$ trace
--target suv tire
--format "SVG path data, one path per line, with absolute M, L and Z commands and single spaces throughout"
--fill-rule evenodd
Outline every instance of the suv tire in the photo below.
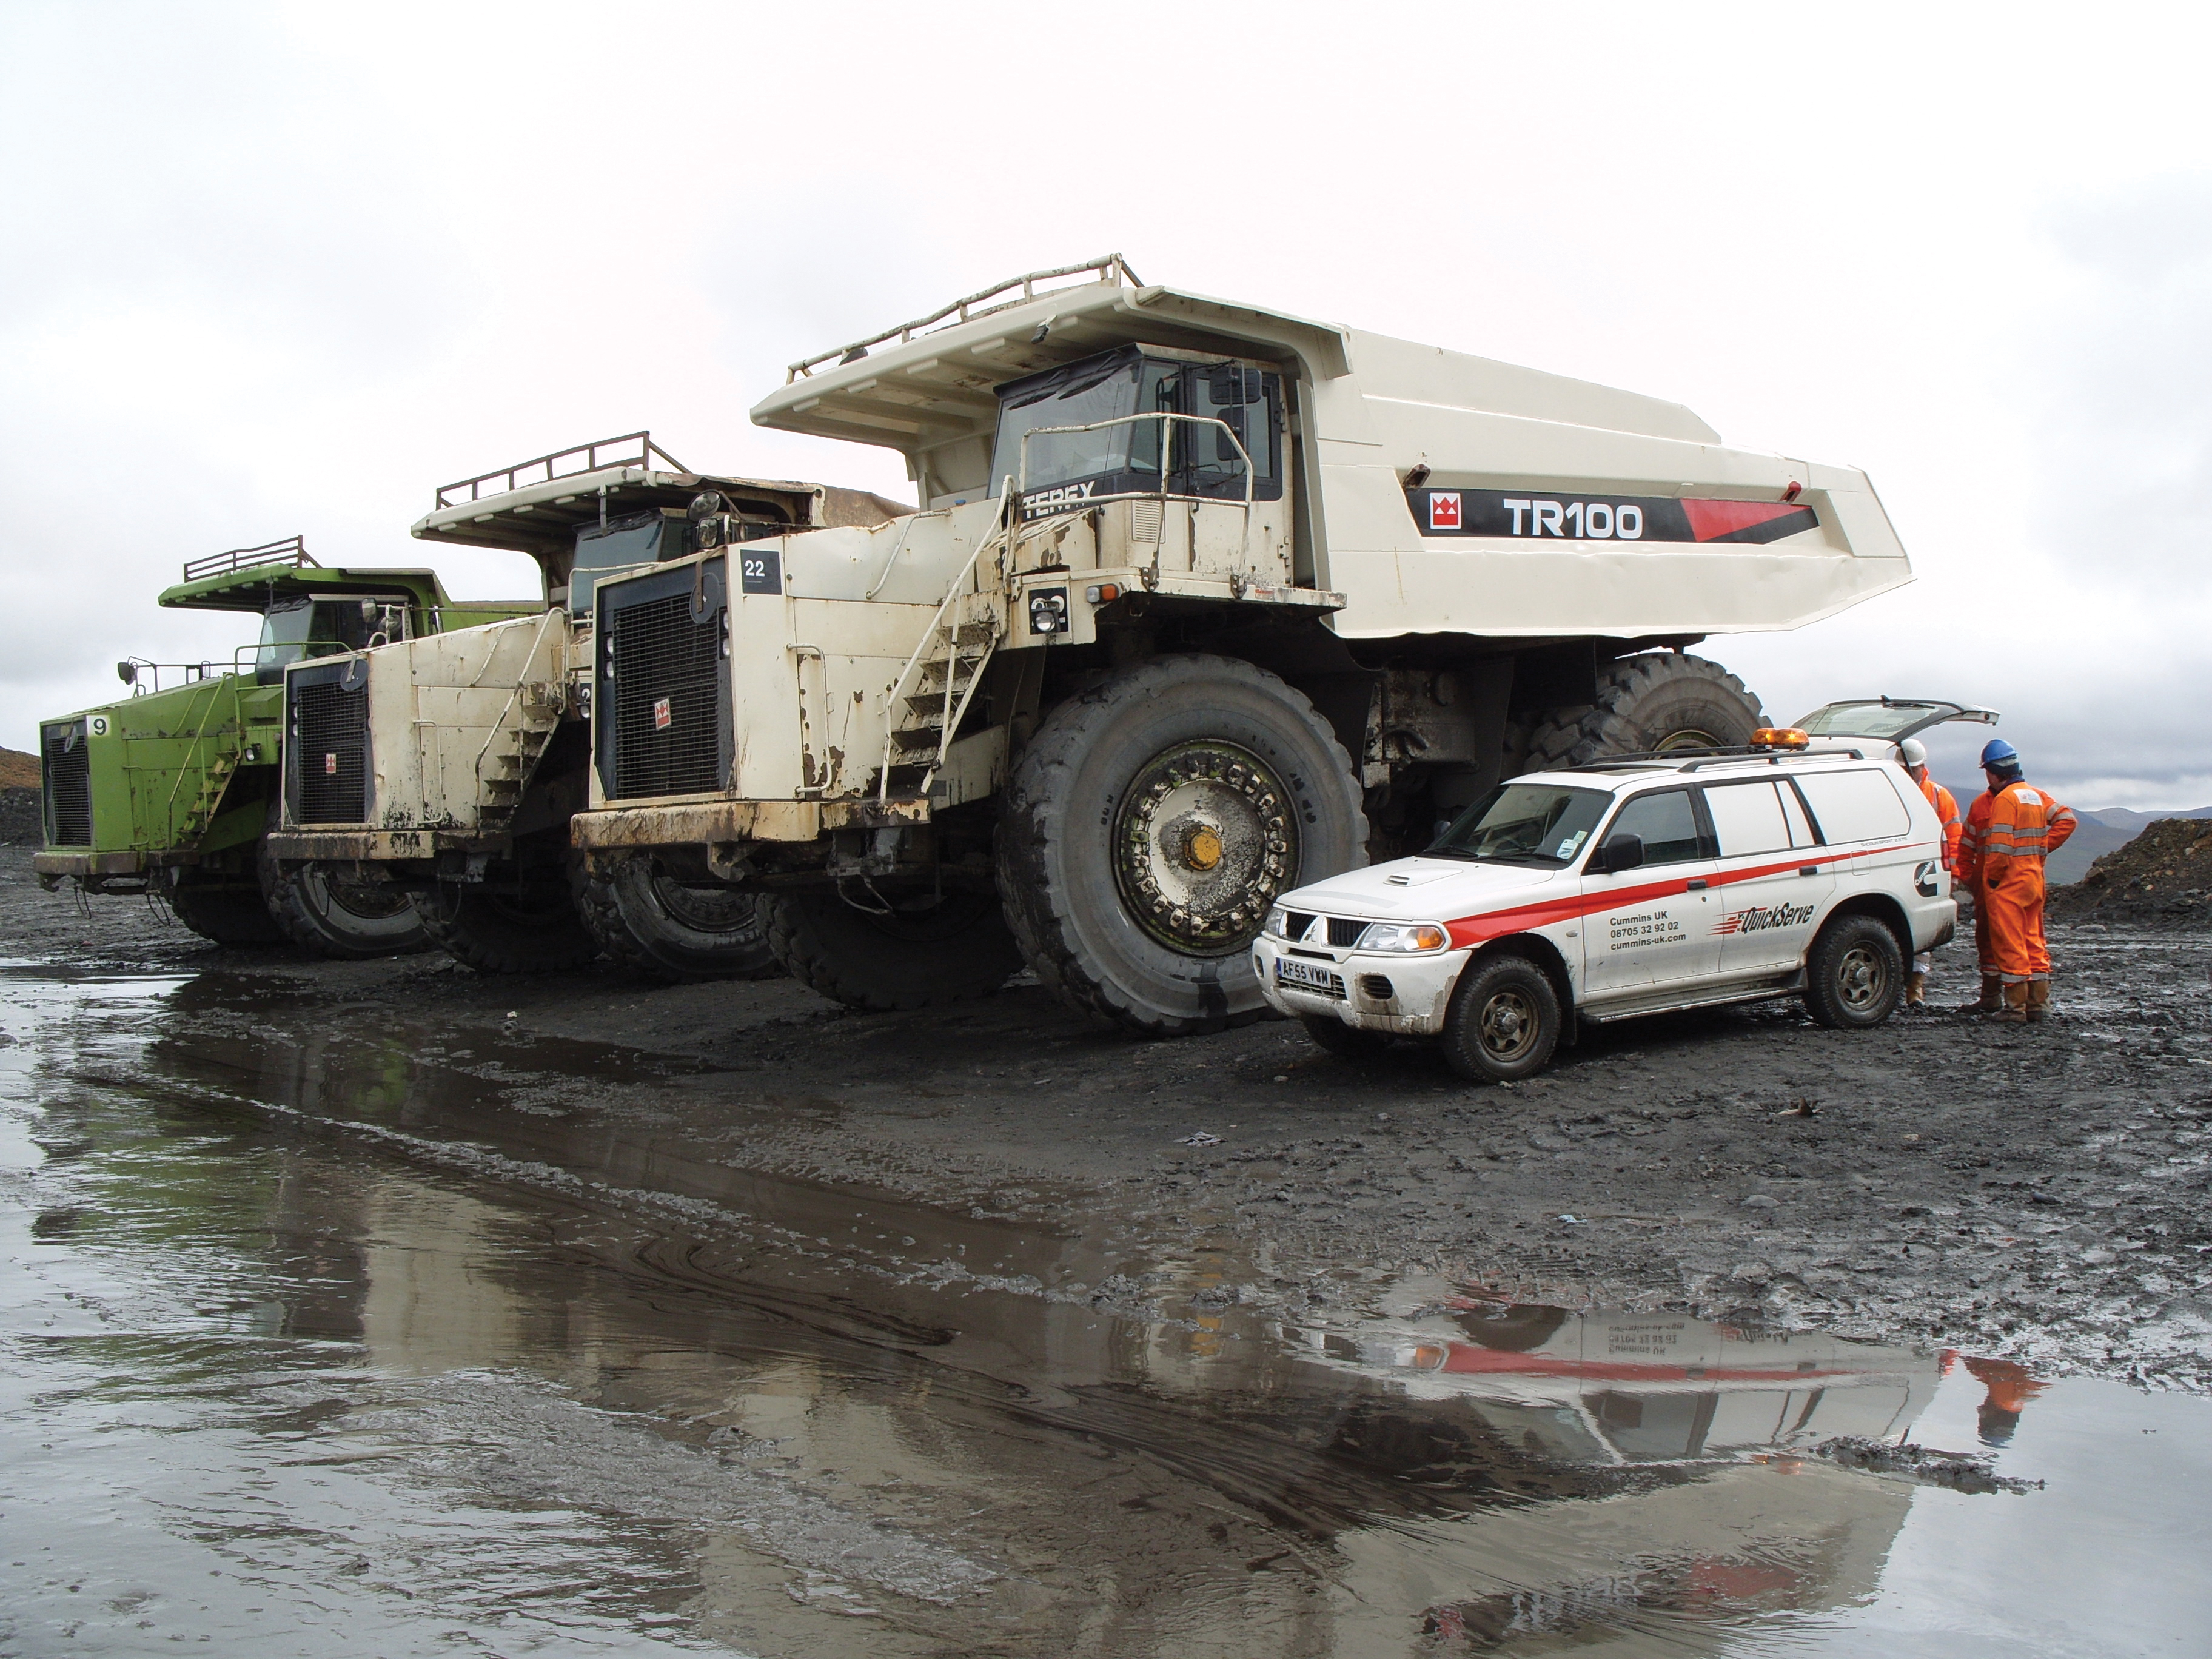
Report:
M 1370 1060 L 1380 1055 L 1390 1044 L 1387 1033 L 1352 1026 L 1329 1015 L 1305 1017 L 1301 1023 L 1316 1045 L 1339 1059 L 1355 1061 Z
M 1832 1029 L 1864 1029 L 1883 1024 L 1895 1010 L 1902 994 L 1905 959 L 1892 929 L 1871 915 L 1848 915 L 1832 920 L 1808 951 L 1804 1002 L 1809 1015 L 1820 1024 Z
M 1534 1075 L 1550 1061 L 1562 1030 L 1563 1017 L 1556 987 L 1541 966 L 1523 955 L 1505 953 L 1473 961 L 1460 975 L 1442 1028 L 1442 1044 L 1447 1061 L 1458 1074 L 1472 1082 L 1512 1082 Z

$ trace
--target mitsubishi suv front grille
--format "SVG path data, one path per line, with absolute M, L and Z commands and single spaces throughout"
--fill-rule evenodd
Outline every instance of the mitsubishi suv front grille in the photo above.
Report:
M 294 670 L 287 678 L 287 740 L 285 747 L 292 818 L 295 823 L 362 823 L 368 819 L 370 760 L 368 663 L 359 658 Z
M 77 720 L 42 727 L 43 788 L 48 845 L 59 847 L 90 846 L 93 842 L 88 746 L 84 721 Z
M 596 648 L 600 688 L 597 696 L 602 785 L 614 799 L 709 793 L 726 787 L 729 776 L 729 700 L 722 560 L 714 560 L 696 576 L 691 568 L 599 587 Z

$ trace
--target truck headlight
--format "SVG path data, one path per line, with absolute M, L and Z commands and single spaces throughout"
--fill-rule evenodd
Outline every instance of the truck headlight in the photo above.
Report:
M 1427 952 L 1442 950 L 1449 943 L 1447 930 L 1434 923 L 1405 924 L 1373 923 L 1365 927 L 1354 948 L 1358 951 L 1403 953 Z
M 1279 938 L 1287 938 L 1287 921 L 1288 913 L 1285 906 L 1278 905 L 1271 907 L 1267 913 L 1263 926 L 1263 931 L 1266 934 Z

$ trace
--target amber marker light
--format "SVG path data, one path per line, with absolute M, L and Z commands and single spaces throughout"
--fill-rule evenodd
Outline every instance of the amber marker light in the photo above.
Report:
M 1809 735 L 1800 728 L 1759 728 L 1753 732 L 1750 741 L 1752 746 L 1783 749 L 1802 749 L 1808 746 Z
M 1084 592 L 1087 601 L 1094 605 L 1101 605 L 1112 602 L 1121 597 L 1121 590 L 1117 584 L 1107 583 L 1088 586 Z

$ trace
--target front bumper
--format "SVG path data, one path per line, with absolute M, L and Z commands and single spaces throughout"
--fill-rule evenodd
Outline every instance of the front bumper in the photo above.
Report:
M 873 799 L 840 800 L 706 800 L 656 805 L 611 806 L 575 813 L 570 823 L 571 843 L 579 848 L 611 850 L 659 847 L 704 846 L 761 841 L 807 843 L 828 830 L 848 828 L 890 828 L 929 822 L 929 803 L 918 796 L 879 802 Z
M 1435 1036 L 1440 1032 L 1456 979 L 1473 950 L 1459 949 L 1425 954 L 1361 951 L 1291 945 L 1264 935 L 1253 945 L 1252 959 L 1264 1000 L 1279 1012 L 1294 1018 L 1331 1017 L 1356 1028 L 1408 1036 Z M 1332 988 L 1306 987 L 1279 978 L 1277 963 L 1284 960 L 1328 974 L 1343 988 L 1341 996 Z

